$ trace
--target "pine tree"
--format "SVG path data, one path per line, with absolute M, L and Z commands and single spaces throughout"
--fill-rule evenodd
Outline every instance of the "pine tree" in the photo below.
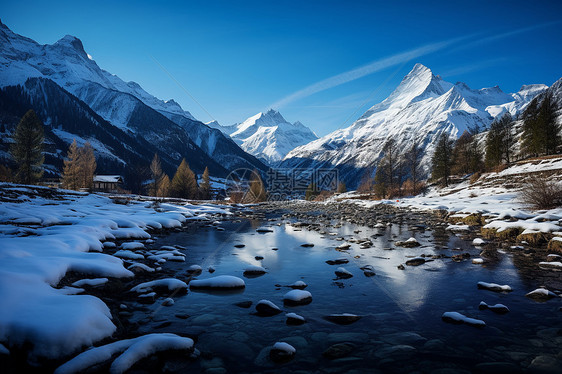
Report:
M 420 179 L 420 166 L 421 160 L 423 156 L 423 149 L 419 145 L 418 139 L 414 139 L 411 147 L 406 151 L 405 157 L 406 167 L 408 168 L 412 182 L 412 191 L 413 195 L 417 195 L 417 187 L 419 183 Z
M 432 158 L 432 180 L 439 181 L 442 186 L 448 186 L 451 173 L 452 160 L 453 142 L 449 139 L 449 135 L 444 132 L 438 139 L 436 148 Z
M 29 110 L 21 119 L 16 128 L 13 137 L 14 142 L 10 150 L 13 158 L 17 166 L 15 177 L 16 181 L 26 184 L 33 184 L 37 182 L 43 174 L 43 168 L 44 156 L 42 152 L 44 139 L 43 125 L 33 110 Z
M 550 154 L 555 153 L 562 142 L 559 132 L 560 130 L 556 122 L 556 109 L 553 102 L 551 93 L 548 93 L 539 106 L 537 97 L 528 106 L 523 115 L 523 120 L 522 149 L 529 155 Z
M 206 167 L 203 173 L 202 178 L 202 182 L 200 186 L 201 198 L 201 199 L 205 200 L 209 200 L 211 197 L 211 193 L 210 189 L 211 187 L 210 183 L 210 179 L 208 167 Z
M 512 161 L 513 152 L 513 148 L 515 141 L 512 130 L 512 125 L 513 121 L 510 114 L 506 113 L 500 118 L 493 121 L 486 137 L 485 152 L 486 150 L 485 159 L 486 167 L 490 169 L 504 162 L 508 164 Z
M 79 149 L 79 162 L 80 184 L 80 188 L 91 189 L 93 183 L 93 179 L 97 165 L 93 149 L 90 143 L 86 142 L 84 146 Z
M 74 139 L 70 146 L 68 151 L 66 160 L 64 160 L 64 165 L 63 169 L 62 182 L 63 187 L 68 189 L 77 190 L 80 188 L 80 151 L 76 144 L 76 140 Z
M 249 190 L 246 196 L 246 202 L 264 202 L 267 198 L 267 194 L 262 180 L 256 169 L 254 169 L 251 176 L 250 181 Z
M 538 117 L 539 109 L 538 98 L 534 98 L 523 113 L 523 132 L 521 137 L 522 145 L 522 151 L 528 155 L 538 155 L 541 149 L 540 125 Z
M 543 146 L 543 151 L 546 155 L 556 153 L 558 147 L 562 142 L 562 140 L 559 133 L 560 131 L 556 121 L 556 109 L 552 98 L 552 94 L 548 93 L 545 97 L 541 105 L 539 113 L 539 119 L 542 129 L 542 138 L 544 139 Z
M 189 199 L 197 198 L 198 192 L 198 188 L 196 179 L 195 175 L 184 158 L 181 163 L 177 169 L 175 174 L 171 182 L 170 191 L 172 196 L 177 197 Z
M 161 184 L 165 174 L 163 173 L 159 156 L 155 153 L 152 161 L 150 167 L 151 176 L 153 181 L 150 185 L 149 190 L 149 194 L 152 196 L 161 197 L 158 192 L 160 189 L 160 184 Z

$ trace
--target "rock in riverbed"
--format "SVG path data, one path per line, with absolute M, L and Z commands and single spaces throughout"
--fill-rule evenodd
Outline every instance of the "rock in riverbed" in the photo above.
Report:
M 353 277 L 353 274 L 344 268 L 342 267 L 340 267 L 336 269 L 335 273 L 338 278 L 347 279 Z
M 280 308 L 272 302 L 268 300 L 260 300 L 256 305 L 256 309 L 257 315 L 262 316 L 273 316 L 278 314 L 282 312 Z
M 297 289 L 295 289 L 288 292 L 284 295 L 283 300 L 286 305 L 293 306 L 302 305 L 306 305 L 312 302 L 312 296 L 310 292 Z
M 277 363 L 280 363 L 290 361 L 294 357 L 296 353 L 296 349 L 288 343 L 282 342 L 276 342 L 271 349 L 269 355 L 271 360 Z
M 322 317 L 326 320 L 333 323 L 341 325 L 348 325 L 353 323 L 361 319 L 361 316 L 356 315 L 347 313 L 342 313 L 344 314 L 333 314 L 326 316 Z

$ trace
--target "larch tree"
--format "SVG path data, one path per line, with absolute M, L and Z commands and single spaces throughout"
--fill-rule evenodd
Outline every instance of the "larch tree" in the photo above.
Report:
M 198 194 L 198 188 L 196 179 L 195 175 L 188 165 L 187 161 L 183 159 L 176 171 L 176 172 L 171 182 L 170 188 L 171 196 L 189 199 L 193 199 L 197 198 Z
M 84 188 L 91 189 L 93 183 L 93 179 L 97 165 L 94 153 L 93 148 L 89 142 L 86 142 L 84 146 L 79 149 L 80 156 L 79 157 L 79 166 L 81 183 L 80 184 L 80 188 Z
M 149 188 L 150 189 L 149 193 L 151 196 L 162 197 L 159 193 L 160 188 L 160 184 L 161 184 L 165 175 L 161 168 L 161 164 L 159 156 L 155 153 L 152 161 L 150 166 L 150 170 L 152 181 Z
M 164 174 L 158 186 L 155 197 L 156 196 L 161 197 L 165 197 L 169 196 L 169 192 L 171 183 L 169 178 L 168 175 Z
M 246 196 L 248 202 L 264 202 L 267 198 L 267 193 L 265 187 L 261 178 L 258 172 L 254 169 L 251 176 L 249 183 L 249 190 Z
M 439 182 L 442 186 L 448 186 L 451 173 L 452 161 L 453 141 L 450 140 L 448 133 L 444 132 L 438 139 L 436 147 L 432 159 L 432 179 Z
M 80 159 L 81 153 L 78 147 L 75 138 L 70 146 L 67 153 L 67 157 L 64 161 L 63 171 L 62 178 L 62 183 L 63 187 L 68 189 L 77 190 L 80 188 Z
M 339 194 L 347 192 L 346 184 L 342 181 L 341 180 L 338 184 L 337 191 Z
M 210 177 L 208 167 L 206 167 L 203 173 L 202 177 L 202 181 L 200 187 L 200 194 L 201 199 L 205 200 L 209 200 L 211 197 L 211 190 Z
M 27 111 L 18 124 L 13 135 L 13 143 L 10 149 L 11 154 L 16 164 L 15 178 L 18 182 L 26 184 L 34 184 L 42 177 L 44 157 L 43 152 L 44 132 L 42 123 L 33 110 Z

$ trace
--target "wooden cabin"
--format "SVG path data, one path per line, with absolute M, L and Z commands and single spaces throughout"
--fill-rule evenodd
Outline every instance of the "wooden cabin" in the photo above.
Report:
M 93 179 L 93 184 L 92 191 L 115 193 L 119 191 L 118 190 L 123 181 L 122 177 L 119 175 L 96 175 Z

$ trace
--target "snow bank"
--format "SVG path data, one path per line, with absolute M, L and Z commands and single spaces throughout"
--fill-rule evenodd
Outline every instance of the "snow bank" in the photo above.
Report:
M 101 364 L 109 360 L 115 355 L 120 354 L 113 362 L 110 367 L 109 372 L 113 374 L 124 373 L 141 359 L 162 351 L 173 350 L 180 350 L 192 352 L 194 344 L 192 339 L 168 333 L 150 334 L 133 339 L 123 340 L 112 343 L 85 351 L 59 367 L 55 370 L 55 374 L 69 374 L 82 372 L 95 365 Z
M 0 297 L 2 303 L 0 310 L 0 340 L 7 348 L 28 347 L 28 360 L 32 363 L 44 358 L 59 359 L 112 335 L 116 329 L 107 306 L 98 298 L 88 295 L 75 295 L 82 290 L 75 288 L 55 289 L 55 285 L 70 271 L 87 274 L 93 278 L 131 277 L 135 274 L 123 267 L 123 260 L 101 252 L 112 247 L 115 239 L 132 238 L 150 239 L 149 229 L 153 227 L 176 227 L 203 210 L 205 214 L 218 213 L 229 214 L 226 210 L 210 206 L 202 208 L 168 206 L 161 211 L 155 211 L 148 202 L 131 201 L 127 204 L 116 204 L 107 197 L 91 194 L 83 194 L 58 191 L 60 199 L 50 199 L 38 196 L 27 188 L 21 188 L 19 202 L 1 202 L 0 207 Z M 13 193 L 12 185 L 0 184 L 0 188 L 9 188 Z
M 108 278 L 96 278 L 94 279 L 85 279 L 79 280 L 73 283 L 72 282 L 72 286 L 78 287 L 87 286 L 96 287 L 94 286 L 99 286 L 108 282 Z

